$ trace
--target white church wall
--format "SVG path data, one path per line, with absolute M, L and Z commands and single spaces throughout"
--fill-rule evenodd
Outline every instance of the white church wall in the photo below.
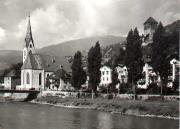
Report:
M 34 88 L 32 85 L 32 70 L 30 69 L 24 69 L 26 70 L 22 70 L 21 73 L 22 74 L 21 78 L 22 78 L 21 82 L 22 86 L 21 84 L 23 90 L 24 89 L 29 89 Z M 27 74 L 29 74 L 29 84 L 27 81 Z
M 32 70 L 32 74 L 33 76 L 32 80 L 32 84 L 36 90 L 39 90 L 41 87 L 44 91 L 44 84 L 45 80 L 44 77 L 45 79 L 44 74 L 44 70 Z M 41 72 L 41 84 L 39 84 L 39 75 Z
M 44 88 L 44 81 L 45 83 L 44 78 L 44 70 L 38 70 L 24 69 L 26 70 L 21 70 L 21 85 L 20 89 L 30 89 L 34 88 L 33 89 L 35 88 L 35 90 L 39 90 L 40 86 L 41 86 L 43 90 Z M 39 75 L 41 72 L 41 85 L 39 85 Z M 27 81 L 27 73 L 29 73 L 29 84 Z

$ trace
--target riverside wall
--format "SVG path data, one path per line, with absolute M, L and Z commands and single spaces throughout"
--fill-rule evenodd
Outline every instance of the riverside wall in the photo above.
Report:
M 64 98 L 67 97 L 78 97 L 78 93 L 76 92 L 70 92 L 54 91 L 41 91 L 43 92 L 38 95 L 38 97 L 44 96 L 42 97 L 51 96 L 55 96 Z M 136 95 L 137 100 L 159 100 L 161 99 L 161 95 L 156 95 L 154 94 L 150 95 L 144 94 L 140 94 L 142 95 Z M 114 97 L 125 100 L 130 100 L 134 99 L 134 94 L 118 94 Z M 162 98 L 166 101 L 179 101 L 180 97 L 180 96 L 174 95 L 166 95 Z M 79 97 L 91 98 L 89 97 L 91 97 L 91 93 L 87 93 L 79 92 Z M 99 97 L 106 98 L 108 99 L 113 98 L 113 94 L 111 98 L 110 96 L 109 98 L 110 94 L 98 94 Z

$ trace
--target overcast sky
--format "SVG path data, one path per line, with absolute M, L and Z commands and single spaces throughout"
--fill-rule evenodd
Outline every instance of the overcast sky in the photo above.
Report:
M 180 18 L 180 0 L 0 0 L 0 49 L 11 49 L 22 50 L 25 35 L 27 26 L 27 17 L 30 11 L 31 17 L 31 21 L 33 36 L 35 43 L 36 48 L 40 48 L 49 45 L 59 43 L 65 41 L 92 36 L 114 35 L 119 36 L 126 36 L 129 30 L 137 26 L 141 33 L 143 30 L 143 24 L 146 19 L 151 16 L 153 17 L 158 21 L 162 21 L 163 24 L 166 25 Z

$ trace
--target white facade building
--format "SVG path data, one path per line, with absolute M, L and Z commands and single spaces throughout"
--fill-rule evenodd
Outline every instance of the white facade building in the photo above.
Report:
M 177 59 L 172 59 L 170 62 L 172 69 L 172 80 L 173 82 L 176 78 L 176 76 L 180 74 L 179 67 L 180 69 L 180 61 L 176 60 Z
M 148 63 L 144 63 L 146 64 L 143 66 L 143 72 L 145 76 L 145 79 L 142 79 L 137 82 L 137 87 L 143 89 L 147 89 L 147 87 L 148 87 L 150 83 L 157 81 L 157 75 L 153 70 L 152 65 L 151 67 Z
M 101 73 L 101 80 L 99 85 L 102 86 L 108 86 L 112 81 L 111 77 L 112 75 L 111 76 L 112 70 L 110 67 L 106 66 L 102 66 L 100 69 Z
M 49 80 L 51 83 L 49 89 L 50 90 L 60 90 L 60 91 L 64 90 L 68 90 L 70 87 L 69 79 L 70 79 L 67 73 L 63 68 L 61 65 L 60 68 L 52 74 L 49 76 Z
M 128 81 L 128 74 L 127 67 L 123 65 L 121 65 L 119 64 L 116 68 L 116 70 L 118 74 L 118 78 L 120 83 L 127 83 Z
M 7 89 L 11 89 L 11 87 L 12 77 L 4 77 L 4 88 Z
M 19 85 L 20 83 L 20 76 L 18 76 L 16 75 L 16 71 L 14 70 L 10 70 L 6 75 L 5 73 L 4 80 L 4 84 L 3 85 L 5 89 L 16 89 L 16 85 Z

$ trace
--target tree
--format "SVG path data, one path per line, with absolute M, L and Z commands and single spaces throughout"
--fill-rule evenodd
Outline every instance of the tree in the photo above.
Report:
M 118 76 L 118 74 L 116 70 L 115 66 L 113 66 L 112 73 L 110 74 L 112 74 L 111 78 L 112 82 L 111 84 L 112 88 L 111 86 L 113 93 L 115 93 L 116 85 L 117 85 L 119 81 Z
M 132 29 L 129 31 L 126 41 L 127 40 L 126 48 L 125 61 L 125 65 L 127 66 L 128 70 L 128 82 L 131 83 L 136 83 L 139 78 L 140 78 L 142 71 L 143 64 L 142 57 L 142 52 L 141 47 L 142 41 L 139 35 L 139 33 L 137 29 L 136 27 L 133 32 Z
M 126 41 L 127 40 L 126 48 L 126 52 L 125 65 L 127 66 L 128 70 L 128 82 L 132 84 L 132 89 L 133 87 L 134 94 L 136 94 L 136 87 L 135 85 L 140 78 L 142 74 L 143 63 L 142 58 L 142 52 L 141 47 L 142 41 L 139 35 L 138 29 L 136 27 L 133 32 L 132 29 L 129 31 Z
M 93 48 L 92 46 L 88 53 L 88 67 L 89 79 L 89 83 L 92 89 L 92 90 L 95 94 L 96 95 L 97 86 L 98 86 L 100 82 L 101 72 L 100 73 L 101 61 L 102 56 L 101 54 L 101 50 L 100 46 L 99 41 L 97 41 L 95 46 Z
M 169 71 L 170 67 L 170 63 L 169 65 L 170 60 L 168 58 L 168 52 L 169 54 L 168 49 L 169 45 L 168 40 L 169 42 L 168 38 L 169 39 L 165 34 L 165 29 L 162 24 L 161 22 L 160 22 L 153 36 L 152 53 L 152 65 L 154 69 L 155 72 L 160 74 L 159 75 L 161 80 L 161 96 L 163 93 L 163 87 L 166 86 L 168 78 Z
M 119 52 L 117 56 L 116 55 L 111 58 L 113 58 L 112 63 L 112 65 L 125 64 L 125 51 L 121 46 L 119 49 Z
M 82 56 L 80 51 L 77 51 L 74 56 L 73 62 L 71 67 L 72 71 L 71 83 L 74 88 L 76 89 L 80 89 L 82 84 L 84 84 L 86 81 L 86 74 L 82 67 Z

